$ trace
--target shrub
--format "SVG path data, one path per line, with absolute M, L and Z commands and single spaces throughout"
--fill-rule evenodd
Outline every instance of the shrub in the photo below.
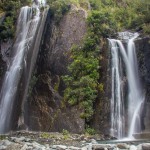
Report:
M 69 135 L 69 131 L 68 131 L 64 129 L 62 131 L 63 136 L 64 135 Z
M 85 129 L 85 133 L 91 135 L 95 135 L 96 133 L 96 131 L 92 128 L 88 127 Z
M 66 12 L 68 12 L 69 8 L 70 8 L 67 1 L 63 0 L 55 0 L 57 1 L 53 0 L 48 0 L 47 3 L 49 4 L 50 8 L 51 15 L 53 16 L 56 23 L 58 24 L 61 19 Z
M 23 0 L 25 1 L 21 0 L 22 1 L 18 0 L 9 0 L 5 1 L 7 0 L 0 2 L 0 10 L 3 12 L 5 12 L 5 18 L 3 22 L 0 26 L 0 40 L 6 40 L 10 38 L 13 38 L 15 33 L 15 26 L 19 10 L 21 6 L 27 4 L 31 3 L 31 0 Z

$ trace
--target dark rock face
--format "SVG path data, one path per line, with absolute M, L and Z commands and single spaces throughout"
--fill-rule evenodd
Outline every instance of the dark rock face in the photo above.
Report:
M 11 58 L 9 58 L 11 47 L 12 49 L 12 45 L 13 43 L 11 39 L 8 40 L 4 42 L 0 41 L 0 89 L 1 89 L 3 78 L 5 73 L 7 69 L 7 65 L 9 64 L 9 59 Z
M 108 135 L 110 134 L 110 108 L 111 90 L 111 76 L 110 63 L 111 57 L 108 45 L 108 41 L 103 39 L 101 41 L 101 45 L 100 58 L 101 56 L 100 63 L 100 67 L 101 65 L 99 72 L 100 75 L 99 84 L 103 85 L 101 86 L 103 87 L 98 95 L 98 97 L 95 101 L 94 108 L 95 111 L 93 119 L 90 121 L 90 125 L 98 132 Z
M 150 116 L 149 112 L 150 110 L 150 58 L 149 60 L 150 56 L 150 39 L 149 37 L 145 37 L 140 39 L 139 39 L 135 42 L 137 51 L 138 62 L 139 66 L 139 70 L 140 76 L 143 86 L 143 87 L 145 94 L 145 101 L 144 108 L 142 113 L 143 125 L 143 130 L 148 131 L 150 131 L 150 124 L 149 119 L 150 121 Z
M 47 23 L 45 35 L 43 39 L 43 44 L 41 45 L 41 49 L 35 70 L 33 77 L 30 81 L 34 80 L 34 85 L 30 85 L 31 87 L 29 93 L 31 94 L 25 104 L 25 122 L 30 130 L 55 131 L 61 132 L 64 128 L 65 129 L 71 132 L 79 133 L 83 132 L 84 128 L 84 120 L 80 119 L 80 114 L 82 111 L 78 106 L 74 107 L 71 107 L 64 105 L 63 98 L 63 91 L 65 86 L 60 76 L 67 75 L 67 66 L 70 60 L 69 59 L 70 57 L 69 52 L 74 43 L 75 44 L 79 45 L 84 36 L 86 32 L 86 17 L 87 15 L 85 11 L 72 6 L 70 12 L 63 17 L 58 26 L 55 25 L 50 15 L 48 22 Z
M 3 41 L 1 39 L 0 42 L 0 89 L 1 89 L 3 78 L 4 75 L 7 69 L 7 65 L 9 62 L 9 57 L 13 42 L 12 39 L 8 39 Z M 5 18 L 5 13 L 2 13 L 0 17 L 0 24 L 1 26 Z

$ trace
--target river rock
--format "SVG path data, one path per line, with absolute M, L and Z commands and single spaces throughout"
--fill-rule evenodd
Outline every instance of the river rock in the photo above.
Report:
M 137 150 L 137 147 L 133 145 L 131 145 L 129 149 L 130 150 Z
M 8 147 L 7 146 L 1 145 L 0 148 L 0 150 L 4 150 Z
M 44 150 L 45 148 L 45 146 L 38 144 L 40 143 L 34 142 L 32 143 L 33 147 L 33 148 L 41 150 Z
M 19 138 L 15 137 L 11 137 L 11 140 L 18 143 L 26 141 L 25 139 L 27 139 L 25 137 L 21 137 Z
M 91 143 L 94 144 L 98 144 L 96 140 L 95 139 L 91 139 Z
M 125 143 L 120 143 L 116 145 L 118 146 L 117 147 L 120 149 L 128 149 L 129 147 L 130 146 Z
M 88 150 L 88 146 L 84 146 L 86 147 L 82 147 L 81 150 Z
M 66 150 L 67 148 L 67 146 L 61 145 L 54 145 L 52 148 L 60 150 Z
M 143 143 L 142 146 L 142 150 L 150 150 L 150 143 Z
M 11 144 L 13 142 L 11 142 L 7 140 L 3 140 L 0 142 L 0 146 L 1 145 L 7 146 Z
M 74 150 L 80 150 L 82 149 L 77 147 L 71 146 L 67 149 Z
M 28 145 L 27 144 L 23 144 L 25 145 L 20 149 L 23 150 L 27 150 L 28 149 Z
M 115 148 L 114 145 L 106 144 L 93 144 L 92 146 L 92 150 L 101 150 L 114 149 Z
M 13 143 L 9 145 L 8 145 L 6 150 L 20 150 L 22 147 L 22 145 L 17 143 Z
M 137 150 L 142 150 L 142 144 L 140 144 L 137 146 Z

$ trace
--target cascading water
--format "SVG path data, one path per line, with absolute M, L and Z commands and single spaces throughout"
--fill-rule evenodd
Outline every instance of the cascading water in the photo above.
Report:
M 124 132 L 125 130 L 125 115 L 128 116 L 128 130 L 127 137 L 132 138 L 134 133 L 138 133 L 141 132 L 141 118 L 140 113 L 142 105 L 144 102 L 144 96 L 140 81 L 138 70 L 138 66 L 136 53 L 134 41 L 138 36 L 137 32 L 134 34 L 123 32 L 124 33 L 120 33 L 120 34 L 124 40 L 122 41 L 127 42 L 127 46 L 126 50 L 123 44 L 120 40 L 110 39 L 109 40 L 111 46 L 112 64 L 112 88 L 111 111 L 112 115 L 111 117 L 112 121 L 111 128 L 111 132 L 113 136 L 117 136 L 118 138 L 122 138 L 126 136 Z M 119 75 L 121 74 L 121 68 L 123 68 L 122 63 L 120 62 L 124 62 L 126 71 L 126 78 L 128 82 L 128 102 L 125 102 L 123 97 L 121 96 L 123 91 L 122 82 L 123 77 Z M 125 109 L 124 103 L 128 103 L 128 107 L 126 112 Z
M 120 67 L 121 63 L 120 61 L 119 50 L 117 46 L 116 40 L 112 40 L 114 39 L 110 40 L 109 41 L 111 45 L 112 64 L 112 91 L 111 108 L 111 134 L 114 136 L 118 136 L 116 137 L 121 138 L 123 136 L 124 126 L 123 128 L 124 122 L 124 117 L 123 119 L 124 113 L 123 102 L 121 94 L 122 89 L 121 86 L 121 76 Z
M 22 73 L 24 69 L 24 67 L 28 66 L 27 57 L 28 53 L 32 54 L 31 55 L 35 55 L 33 53 L 36 37 L 36 36 L 40 39 L 42 35 L 38 34 L 38 30 L 43 31 L 46 15 L 41 15 L 39 5 L 35 4 L 31 7 L 26 6 L 21 8 L 20 14 L 18 20 L 16 36 L 16 40 L 13 47 L 12 52 L 11 60 L 4 78 L 2 87 L 0 95 L 0 133 L 5 133 L 11 130 L 11 121 L 13 120 L 12 116 L 13 116 L 14 107 L 16 99 L 17 99 L 18 93 L 17 93 L 21 79 Z M 45 0 L 41 1 L 42 4 L 45 5 Z M 36 54 L 38 52 L 38 48 L 37 47 L 37 51 Z M 42 23 L 42 27 L 41 29 L 41 25 Z M 33 58 L 33 56 L 29 57 Z M 40 43 L 40 41 L 37 42 Z M 36 60 L 36 55 L 35 58 Z M 29 67 L 32 68 L 34 67 Z M 30 71 L 31 73 L 31 68 Z

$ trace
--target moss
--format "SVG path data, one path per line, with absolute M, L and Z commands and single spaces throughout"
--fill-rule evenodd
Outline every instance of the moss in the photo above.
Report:
M 104 86 L 101 82 L 98 86 L 98 90 L 103 93 L 104 91 Z
M 64 129 L 62 130 L 63 138 L 64 140 L 68 140 L 70 136 L 70 135 L 69 131 L 68 131 Z
M 31 78 L 29 86 L 28 95 L 29 96 L 31 96 L 32 92 L 33 89 L 38 80 L 38 79 L 34 74 Z
M 96 133 L 95 129 L 88 127 L 85 129 L 85 134 L 88 135 L 95 135 Z
M 0 135 L 0 140 L 3 140 L 7 138 L 8 137 L 4 135 Z
M 58 80 L 54 85 L 54 90 L 58 92 L 59 87 L 60 83 L 60 78 L 58 76 Z
M 42 138 L 48 139 L 52 137 L 50 134 L 50 133 L 43 132 L 41 135 Z
M 148 24 L 144 24 L 143 26 L 143 30 L 144 34 L 150 34 L 150 23 Z

